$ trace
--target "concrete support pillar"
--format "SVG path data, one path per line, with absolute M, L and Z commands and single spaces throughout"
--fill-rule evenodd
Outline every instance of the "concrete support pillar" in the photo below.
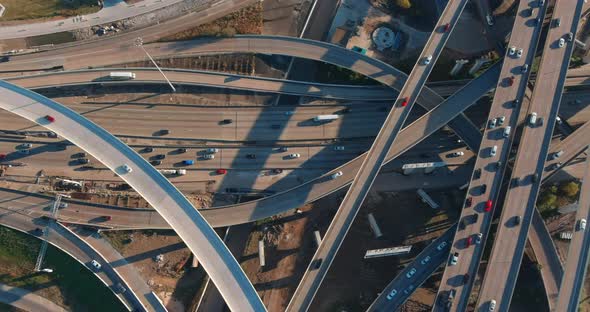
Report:
M 191 266 L 193 268 L 197 268 L 199 264 L 199 263 L 196 256 L 193 253 L 193 256 Z
M 317 230 L 315 231 L 314 232 L 314 239 L 317 247 L 319 247 L 321 243 L 322 239 L 319 231 Z
M 464 59 L 460 59 L 455 61 L 456 63 L 450 72 L 450 75 L 453 76 L 457 75 L 459 71 L 463 68 L 463 66 L 469 62 L 469 61 Z
M 259 252 L 259 257 L 260 267 L 264 267 L 265 265 L 265 259 L 264 246 L 264 242 L 263 240 L 259 240 L 258 246 Z
M 477 59 L 469 71 L 469 74 L 473 76 L 482 66 L 488 62 L 489 62 L 489 59 L 485 58 L 481 58 Z
M 374 234 L 375 238 L 379 238 L 383 236 L 383 235 L 381 231 L 373 214 L 369 212 L 368 216 L 368 220 L 371 228 Z

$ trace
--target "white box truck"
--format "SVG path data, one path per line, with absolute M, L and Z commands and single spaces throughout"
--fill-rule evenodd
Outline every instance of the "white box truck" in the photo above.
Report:
M 336 120 L 340 117 L 337 115 L 333 115 L 333 114 L 331 115 L 317 115 L 314 119 L 315 122 L 326 122 Z
M 110 79 L 115 80 L 131 80 L 136 78 L 136 74 L 132 72 L 110 72 L 109 77 Z

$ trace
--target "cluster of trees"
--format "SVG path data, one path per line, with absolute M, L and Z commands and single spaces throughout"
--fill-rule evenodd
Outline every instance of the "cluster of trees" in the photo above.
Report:
M 561 184 L 559 187 L 554 185 L 545 190 L 542 195 L 538 203 L 538 206 L 541 211 L 542 212 L 557 208 L 558 204 L 565 201 L 572 202 L 576 200 L 579 192 L 579 183 L 572 181 Z

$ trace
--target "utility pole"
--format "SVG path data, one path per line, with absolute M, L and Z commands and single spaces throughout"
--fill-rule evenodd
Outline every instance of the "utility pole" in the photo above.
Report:
M 143 40 L 141 37 L 137 37 L 139 38 L 136 38 L 135 43 L 136 46 L 141 48 L 143 51 L 148 57 L 154 65 L 162 75 L 169 85 L 173 91 L 173 92 L 177 92 L 175 88 L 167 77 L 151 56 L 145 49 L 143 46 Z
M 43 230 L 42 236 L 43 238 L 42 243 L 38 257 L 35 266 L 34 271 L 37 272 L 41 271 L 50 273 L 54 271 L 46 268 L 45 269 L 41 269 L 42 264 L 48 247 L 48 243 L 47 241 L 49 233 L 49 229 L 52 224 L 56 221 L 60 206 L 62 197 L 70 198 L 70 196 L 62 194 L 57 194 L 53 205 L 50 211 L 50 219 L 47 224 Z

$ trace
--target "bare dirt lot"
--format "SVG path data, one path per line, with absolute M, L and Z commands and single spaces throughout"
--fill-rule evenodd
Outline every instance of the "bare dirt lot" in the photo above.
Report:
M 330 311 L 334 309 L 352 311 L 364 311 L 376 296 L 398 273 L 409 262 L 432 240 L 442 234 L 457 216 L 456 207 L 459 207 L 463 196 L 461 192 L 452 189 L 438 192 L 432 191 L 428 192 L 442 207 L 438 210 L 434 210 L 422 203 L 415 192 L 391 193 L 370 193 L 343 243 L 333 264 L 320 289 L 312 306 L 311 311 Z M 406 256 L 363 259 L 366 250 L 403 245 L 413 245 L 412 252 Z M 425 288 L 416 292 L 404 307 L 405 311 L 421 311 L 424 306 L 433 304 L 435 291 Z M 381 239 L 375 239 L 368 223 L 366 215 L 372 211 L 384 235 Z M 429 287 L 433 284 L 425 283 Z M 419 307 L 416 310 L 410 307 Z
M 152 289 L 164 303 L 169 311 L 184 312 L 201 285 L 203 275 L 196 269 L 190 268 L 192 260 L 191 252 L 177 235 L 172 231 L 122 231 L 120 232 L 107 232 L 104 236 L 108 238 L 114 247 L 119 250 L 126 259 L 133 264 Z M 161 254 L 162 259 L 158 259 Z
M 331 311 L 335 309 L 350 311 L 360 311 L 367 307 L 377 294 L 397 273 L 398 269 L 413 258 L 430 240 L 437 237 L 451 224 L 447 213 L 450 207 L 453 220 L 457 212 L 451 209 L 458 206 L 457 201 L 462 199 L 462 194 L 452 189 L 445 192 L 432 192 L 431 196 L 440 203 L 443 209 L 435 211 L 423 204 L 414 192 L 394 193 L 374 193 L 370 194 L 344 242 L 334 263 L 316 297 L 310 311 Z M 254 284 L 269 311 L 284 311 L 316 248 L 313 236 L 314 230 L 320 230 L 323 236 L 345 193 L 341 191 L 321 199 L 302 208 L 302 214 L 292 214 L 267 223 L 272 225 L 281 224 L 279 227 L 267 226 L 267 231 L 263 231 L 261 225 L 252 233 L 241 261 L 242 266 Z M 368 249 L 414 244 L 411 255 L 400 258 L 393 257 L 367 260 L 363 260 L 364 252 Z M 433 302 L 436 291 L 432 289 L 421 288 L 415 294 L 404 309 L 408 311 L 417 311 Z M 366 217 L 368 212 L 373 212 L 379 222 L 385 238 L 374 239 Z M 260 269 L 258 257 L 258 240 L 264 236 L 265 242 L 266 267 Z M 433 287 L 435 283 L 425 283 L 429 287 Z

